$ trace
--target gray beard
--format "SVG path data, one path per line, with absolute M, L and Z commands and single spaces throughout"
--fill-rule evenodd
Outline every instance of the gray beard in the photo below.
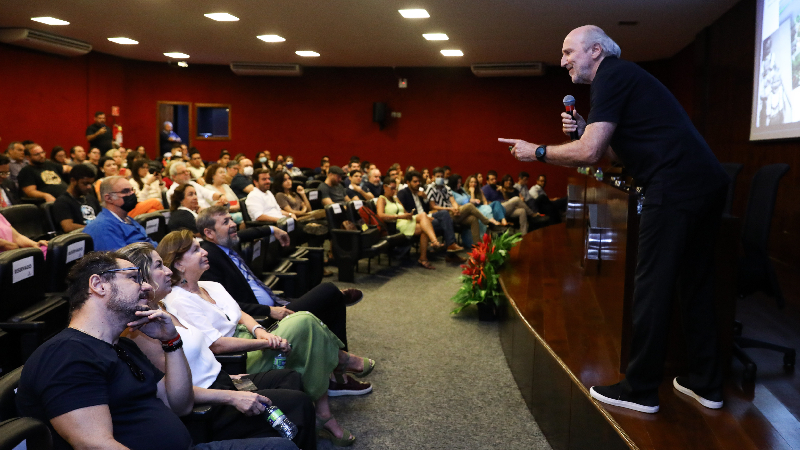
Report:
M 240 238 L 238 237 L 238 233 L 236 236 L 232 236 L 228 234 L 229 235 L 225 235 L 224 239 L 220 240 L 220 245 L 224 246 L 224 247 L 232 249 L 237 244 L 240 242 Z

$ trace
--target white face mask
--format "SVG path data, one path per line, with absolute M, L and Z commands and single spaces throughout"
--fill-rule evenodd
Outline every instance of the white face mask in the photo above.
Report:
M 173 155 L 174 158 L 180 158 L 182 157 L 182 153 L 180 152 L 174 152 Z
M 247 176 L 249 177 L 253 175 L 253 172 L 254 170 L 252 166 L 248 166 L 243 168 L 243 175 Z

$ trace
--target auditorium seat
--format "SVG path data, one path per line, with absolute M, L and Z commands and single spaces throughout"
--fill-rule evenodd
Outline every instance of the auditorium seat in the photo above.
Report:
M 152 212 L 150 213 L 140 214 L 134 218 L 142 227 L 144 227 L 147 234 L 151 239 L 157 243 L 165 236 L 169 233 L 169 229 L 167 225 L 167 218 L 160 212 Z
M 52 437 L 48 427 L 45 423 L 30 417 L 21 418 L 17 412 L 16 401 L 16 392 L 23 367 L 20 367 L 4 375 L 0 380 L 0 449 L 8 449 L 27 448 L 33 450 L 47 450 L 52 449 Z M 24 442 L 25 446 L 16 447 Z
M 305 187 L 307 189 L 315 189 L 319 187 L 319 185 L 323 182 L 320 180 L 311 180 L 306 182 Z
M 54 231 L 56 235 L 63 234 L 63 230 L 60 225 L 55 223 L 53 219 L 52 210 L 54 202 L 46 202 L 40 205 L 40 207 L 44 215 L 44 218 L 47 228 Z
M 388 264 L 391 266 L 391 260 L 392 250 L 398 247 L 407 247 L 403 250 L 403 254 L 407 254 L 409 246 L 419 242 L 419 236 L 415 236 L 410 238 L 397 231 L 395 222 L 385 222 L 388 229 L 388 236 L 384 237 L 388 244 L 385 253 L 387 253 Z M 358 211 L 363 207 L 369 208 L 377 214 L 376 210 L 375 199 L 367 201 L 362 201 L 358 200 L 345 203 L 347 219 L 360 228 L 363 221 Z M 377 226 L 368 226 L 368 230 Z M 379 263 L 381 253 L 378 253 Z
M 246 198 L 239 198 L 240 211 L 242 214 L 243 220 L 246 228 L 258 227 L 263 226 L 267 223 L 264 222 L 256 221 L 251 218 L 247 209 L 246 202 Z
M 326 214 L 329 223 L 331 239 L 331 249 L 339 272 L 338 281 L 354 282 L 354 275 L 355 267 L 359 260 L 365 258 L 369 258 L 368 269 L 369 273 L 372 258 L 380 253 L 387 252 L 389 248 L 389 242 L 380 236 L 380 231 L 376 228 L 365 230 L 349 230 L 343 229 L 342 223 L 348 219 L 346 209 L 343 205 L 334 203 L 325 207 Z
M 0 208 L 0 212 L 19 233 L 35 241 L 49 239 L 56 235 L 54 230 L 49 227 L 44 216 L 44 211 L 35 205 L 26 204 L 8 206 L 4 208 Z
M 286 295 L 293 298 L 298 296 L 299 291 L 297 287 L 300 284 L 298 274 L 294 269 L 292 262 L 288 260 L 282 260 L 269 268 L 265 267 L 265 263 L 269 239 L 275 239 L 271 236 L 248 242 L 242 242 L 237 250 L 242 259 L 246 262 L 253 273 L 259 275 L 262 282 L 275 292 L 278 287 L 283 290 Z
M 736 182 L 739 174 L 743 168 L 743 164 L 733 163 L 721 163 L 722 166 L 730 179 L 725 208 L 723 211 L 723 215 L 730 215 L 734 198 Z
M 317 188 L 310 188 L 305 190 L 306 196 L 309 201 L 312 210 L 318 210 L 323 208 L 322 201 L 319 196 L 319 192 Z
M 61 235 L 51 239 L 48 243 L 47 257 L 45 261 L 48 275 L 46 281 L 47 285 L 45 291 L 49 293 L 62 292 L 66 290 L 66 277 L 71 267 L 85 254 L 93 251 L 93 241 L 90 235 L 76 230 L 76 231 Z
M 768 245 L 772 218 L 780 180 L 789 171 L 789 164 L 771 164 L 763 167 L 756 172 L 751 183 L 747 206 L 742 228 L 742 237 L 741 241 L 744 255 L 740 262 L 740 270 L 738 275 L 740 296 L 744 296 L 760 290 L 774 298 L 779 308 L 784 309 L 785 303 L 775 271 L 769 256 Z M 734 354 L 745 366 L 744 377 L 745 381 L 754 381 L 757 367 L 753 361 L 742 349 L 747 348 L 763 348 L 784 353 L 783 364 L 788 368 L 795 366 L 795 349 L 790 348 L 741 336 L 743 324 L 735 323 Z

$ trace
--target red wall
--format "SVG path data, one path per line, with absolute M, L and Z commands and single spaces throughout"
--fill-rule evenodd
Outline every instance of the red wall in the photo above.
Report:
M 120 106 L 125 146 L 144 145 L 152 157 L 157 149 L 157 101 L 231 104 L 232 139 L 228 141 L 192 141 L 206 159 L 216 159 L 221 147 L 252 156 L 259 150 L 269 149 L 273 154 L 293 154 L 297 165 L 315 167 L 323 155 L 330 155 L 335 163 L 344 164 L 352 154 L 377 163 L 384 172 L 394 162 L 419 168 L 446 164 L 462 175 L 495 168 L 501 175 L 525 170 L 533 174 L 548 173 L 550 196 L 564 196 L 567 176 L 574 170 L 535 163 L 518 163 L 507 154 L 507 147 L 495 141 L 501 136 L 555 144 L 566 139 L 560 131 L 561 98 L 568 93 L 577 96 L 579 112 L 588 105 L 588 86 L 573 86 L 564 70 L 554 67 L 545 77 L 515 78 L 476 78 L 465 68 L 308 68 L 302 77 L 238 77 L 225 66 L 190 65 L 186 70 L 164 64 L 130 60 L 94 53 L 78 58 L 63 58 L 0 44 L 0 64 L 7 69 L 0 76 L 0 95 L 6 106 L 0 112 L 0 135 L 5 141 L 31 139 L 45 146 L 85 144 L 84 131 L 96 110 L 110 111 L 111 106 Z M 387 102 L 391 110 L 403 113 L 382 131 L 371 120 L 373 103 L 377 101 Z M 408 79 L 408 89 L 397 89 L 397 76 Z

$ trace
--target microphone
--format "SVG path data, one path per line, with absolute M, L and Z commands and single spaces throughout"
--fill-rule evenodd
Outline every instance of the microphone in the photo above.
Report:
M 563 103 L 565 107 L 566 111 L 570 116 L 574 118 L 575 106 L 575 98 L 571 95 L 566 95 L 563 99 Z M 579 138 L 577 130 L 570 133 L 570 137 L 572 141 L 580 139 Z

